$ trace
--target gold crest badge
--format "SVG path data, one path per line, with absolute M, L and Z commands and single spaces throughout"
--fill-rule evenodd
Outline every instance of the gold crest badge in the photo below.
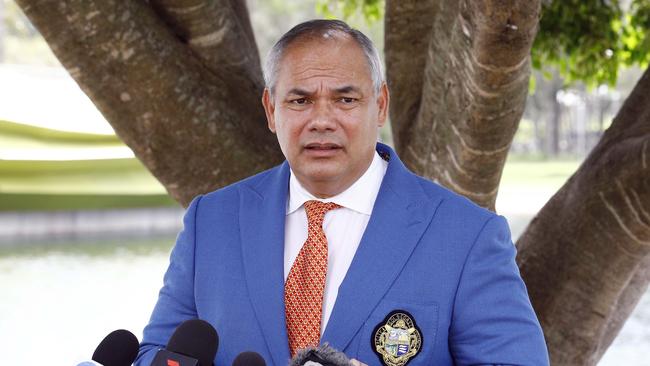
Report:
M 413 318 L 408 312 L 401 310 L 396 310 L 387 315 L 384 321 L 375 328 L 374 335 L 372 342 L 373 349 L 378 355 L 385 366 L 405 366 L 412 358 L 418 354 L 422 346 L 422 336 Z

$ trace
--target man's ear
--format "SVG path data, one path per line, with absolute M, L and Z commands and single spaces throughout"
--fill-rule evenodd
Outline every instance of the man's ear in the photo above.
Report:
M 262 100 L 262 104 L 263 104 L 267 120 L 269 130 L 274 133 L 276 132 L 274 114 L 275 107 L 269 90 L 268 88 L 265 88 L 263 93 Z
M 388 88 L 386 82 L 383 82 L 380 88 L 377 96 L 378 112 L 378 126 L 381 127 L 385 124 L 387 118 L 390 98 Z

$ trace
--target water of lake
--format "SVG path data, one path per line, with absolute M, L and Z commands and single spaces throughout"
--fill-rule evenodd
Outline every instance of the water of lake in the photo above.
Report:
M 48 366 L 71 366 L 90 358 L 95 348 L 104 336 L 113 330 L 121 328 L 130 330 L 141 339 L 143 327 L 147 322 L 161 284 L 173 238 L 158 238 L 149 240 L 110 242 L 93 242 L 39 246 L 23 246 L 19 249 L 1 249 L 0 254 L 0 340 L 3 350 L 3 363 L 10 365 L 42 365 L 46 354 Z M 650 292 L 644 298 L 600 364 L 605 366 L 624 365 L 650 366 Z

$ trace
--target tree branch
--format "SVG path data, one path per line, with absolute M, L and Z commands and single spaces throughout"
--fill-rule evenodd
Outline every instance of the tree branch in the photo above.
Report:
M 594 364 L 597 364 L 617 336 L 627 320 L 647 291 L 650 283 L 650 256 L 646 256 L 645 260 L 640 262 L 630 281 L 616 301 L 615 308 L 610 312 L 606 327 L 604 327 L 597 349 L 592 358 Z
M 160 16 L 171 28 L 181 41 L 188 44 L 189 48 L 201 59 L 210 70 L 221 75 L 233 74 L 252 84 L 246 86 L 253 89 L 254 96 L 258 99 L 263 87 L 263 82 L 259 56 L 246 5 L 245 0 L 150 0 L 151 5 Z
M 426 50 L 430 42 L 434 21 L 438 16 L 440 2 L 432 0 L 386 0 L 385 27 L 385 56 L 387 81 L 391 92 L 391 104 L 398 106 L 390 109 L 391 126 L 393 131 L 394 143 L 397 149 L 401 150 L 407 146 L 408 133 L 416 119 L 422 96 L 423 79 L 422 75 L 426 66 L 427 56 Z
M 620 328 L 650 282 L 650 271 L 644 268 L 650 257 L 650 137 L 650 71 L 647 70 L 601 140 L 579 169 L 537 215 L 518 242 L 518 261 L 532 301 L 543 328 L 554 365 L 595 364 Z
M 253 81 L 241 82 L 259 70 L 259 65 L 243 74 L 228 73 L 231 66 L 211 64 L 203 57 L 196 56 L 206 49 L 189 46 L 179 39 L 175 30 L 170 29 L 146 2 L 131 0 L 118 1 L 100 0 L 18 0 L 19 4 L 46 40 L 60 61 L 111 124 L 119 136 L 177 200 L 185 205 L 196 195 L 228 184 L 281 161 L 282 157 L 274 137 L 266 130 L 265 117 L 259 101 L 260 85 Z M 241 47 L 233 42 L 207 43 L 219 55 L 243 55 Z M 257 52 L 245 56 L 214 56 L 236 59 L 256 60 Z M 191 45 L 203 44 L 190 37 Z M 246 68 L 244 63 L 235 66 Z
M 410 125 L 400 118 L 394 131 L 404 160 L 414 170 L 468 197 L 482 206 L 493 209 L 504 162 L 525 106 L 530 72 L 529 54 L 536 31 L 540 10 L 540 1 L 498 1 L 494 0 L 458 1 L 438 1 L 428 49 L 420 104 L 417 116 Z

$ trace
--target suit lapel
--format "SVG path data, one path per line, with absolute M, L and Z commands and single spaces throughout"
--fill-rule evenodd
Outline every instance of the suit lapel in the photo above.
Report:
M 244 185 L 240 192 L 240 228 L 242 252 L 246 281 L 251 302 L 275 365 L 285 365 L 290 359 L 284 307 L 284 232 L 289 173 L 287 162 L 269 174 L 255 186 Z
M 345 349 L 353 337 L 388 290 L 401 271 L 431 220 L 441 198 L 432 198 L 426 195 L 414 176 L 406 169 L 392 150 L 380 144 L 377 149 L 385 155 L 390 153 L 390 162 L 375 203 L 372 214 L 356 253 L 345 278 L 340 286 L 336 302 L 322 338 L 322 342 L 328 342 L 335 348 L 341 350 Z

